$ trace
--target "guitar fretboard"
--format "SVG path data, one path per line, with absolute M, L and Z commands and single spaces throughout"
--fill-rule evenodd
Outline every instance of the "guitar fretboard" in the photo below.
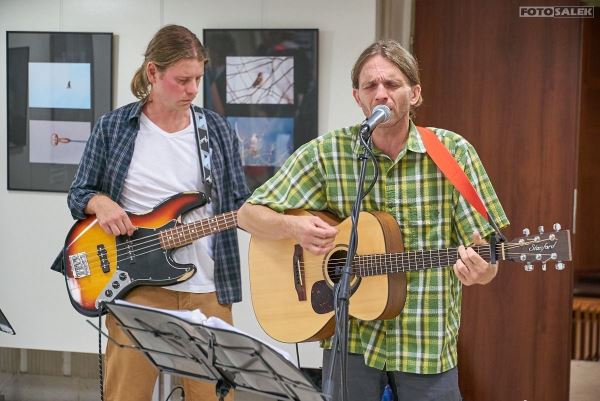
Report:
M 233 228 L 237 227 L 237 211 L 232 211 L 220 215 L 198 221 L 180 225 L 163 231 L 160 234 L 161 247 L 165 249 L 171 249 L 180 247 L 191 244 L 193 241 L 206 236 Z
M 415 271 L 434 268 L 446 267 L 454 264 L 459 257 L 458 248 L 448 248 L 446 249 L 425 251 L 413 251 L 409 252 L 365 255 L 356 256 L 353 266 L 353 274 L 360 276 L 371 276 L 391 273 Z M 476 246 L 472 248 L 486 261 L 490 261 L 490 245 Z

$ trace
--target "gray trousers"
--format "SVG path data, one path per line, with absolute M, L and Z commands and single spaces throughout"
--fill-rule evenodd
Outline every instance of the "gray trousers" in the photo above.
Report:
M 458 373 L 456 368 L 439 374 L 418 374 L 399 372 L 388 372 L 366 366 L 363 355 L 353 354 L 348 354 L 347 363 L 347 382 L 348 396 L 347 401 L 380 401 L 386 384 L 390 384 L 395 393 L 398 401 L 462 401 L 458 384 Z M 339 361 L 337 361 L 333 380 L 335 393 L 331 401 L 341 401 L 341 394 L 339 390 L 340 374 L 339 375 Z M 332 352 L 324 349 L 323 358 L 323 383 L 326 379 L 325 377 L 331 363 Z

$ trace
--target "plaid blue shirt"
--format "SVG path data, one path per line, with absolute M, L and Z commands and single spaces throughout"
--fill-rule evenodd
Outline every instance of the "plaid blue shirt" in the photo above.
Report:
M 104 193 L 118 203 L 132 158 L 137 134 L 139 130 L 139 120 L 142 110 L 142 102 L 135 102 L 112 111 L 102 116 L 97 122 L 89 139 L 68 195 L 68 203 L 72 216 L 78 220 L 86 217 L 84 210 L 89 200 L 97 193 Z M 211 160 L 211 172 L 213 179 L 213 189 L 217 196 L 213 198 L 213 211 L 215 215 L 239 208 L 249 194 L 240 155 L 239 139 L 223 117 L 209 110 L 204 109 L 209 134 L 212 153 Z M 218 300 L 222 305 L 241 301 L 241 287 L 240 264 L 236 230 L 228 230 L 214 235 L 213 245 L 214 267 L 214 278 Z

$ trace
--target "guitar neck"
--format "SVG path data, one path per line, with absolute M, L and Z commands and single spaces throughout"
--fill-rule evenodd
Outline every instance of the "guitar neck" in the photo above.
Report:
M 237 227 L 237 210 L 229 212 L 205 219 L 185 224 L 178 225 L 172 228 L 164 230 L 160 234 L 161 247 L 165 249 L 170 249 L 177 248 L 191 244 L 194 241 L 203 237 L 233 228 Z
M 446 248 L 448 249 L 413 251 L 409 252 L 363 255 L 356 256 L 353 269 L 355 274 L 359 276 L 371 276 L 391 273 L 415 271 L 449 266 L 454 264 L 459 257 L 458 248 Z M 491 249 L 489 245 L 471 247 L 484 259 L 489 262 L 491 258 Z M 499 252 L 498 259 L 501 259 L 502 252 Z

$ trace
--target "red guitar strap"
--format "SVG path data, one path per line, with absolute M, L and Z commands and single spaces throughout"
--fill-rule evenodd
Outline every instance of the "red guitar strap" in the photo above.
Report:
M 489 222 L 489 217 L 486 209 L 479 195 L 476 191 L 464 172 L 453 157 L 448 150 L 433 132 L 427 128 L 417 127 L 425 146 L 427 152 L 438 167 L 446 177 L 469 203 Z

